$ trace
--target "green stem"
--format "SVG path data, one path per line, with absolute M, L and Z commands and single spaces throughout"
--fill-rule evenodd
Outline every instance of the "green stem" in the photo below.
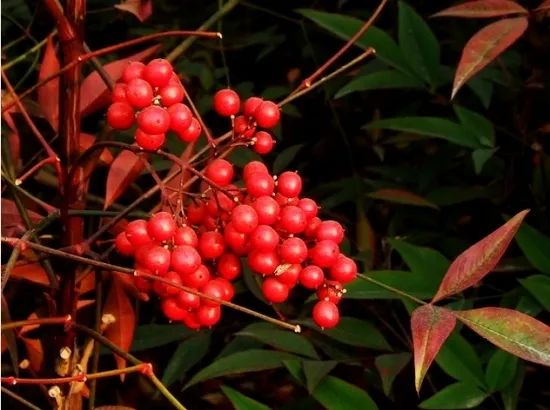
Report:
M 18 63 L 24 60 L 31 55 L 42 48 L 46 43 L 49 37 L 50 36 L 48 36 L 24 53 L 5 64 L 4 65 L 2 69 L 7 70 Z
M 357 276 L 362 279 L 372 283 L 389 291 L 409 299 L 421 305 L 426 305 L 427 303 L 416 297 L 400 290 L 384 283 L 370 277 L 364 274 L 359 273 Z

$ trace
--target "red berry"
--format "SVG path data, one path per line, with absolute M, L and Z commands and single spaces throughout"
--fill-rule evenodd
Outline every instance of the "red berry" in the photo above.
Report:
M 140 78 L 135 78 L 127 84 L 126 94 L 127 98 L 127 102 L 135 108 L 142 109 L 150 105 L 152 101 L 153 97 L 153 90 L 150 84 L 146 81 Z
M 252 206 L 255 210 L 258 216 L 258 223 L 268 225 L 273 225 L 277 220 L 279 216 L 280 212 L 280 207 L 276 200 L 269 196 L 265 195 L 257 198 L 252 204 Z
M 222 299 L 226 301 L 231 301 L 233 298 L 235 294 L 235 290 L 233 285 L 226 279 L 219 277 L 214 279 L 210 282 L 214 282 L 219 284 L 223 289 L 223 295 Z
M 264 296 L 269 302 L 276 303 L 282 303 L 288 299 L 289 291 L 289 287 L 278 280 L 278 279 L 270 277 L 270 278 L 265 279 L 262 285 L 262 292 Z
M 341 243 L 344 237 L 344 230 L 341 224 L 335 221 L 331 220 L 321 221 L 316 231 L 316 238 L 318 241 L 325 240 L 331 240 L 339 245 Z
M 251 174 L 259 172 L 267 174 L 269 174 L 269 172 L 265 164 L 259 161 L 251 161 L 244 166 L 243 171 L 243 179 L 248 179 L 248 178 Z
M 149 235 L 147 229 L 147 223 L 144 219 L 139 219 L 131 222 L 127 225 L 126 230 L 126 236 L 129 242 L 133 245 L 135 249 L 143 245 L 151 243 L 152 240 Z
M 264 100 L 258 97 L 248 97 L 250 98 L 246 99 L 243 105 L 243 114 L 248 117 L 252 117 L 257 109 L 263 101 Z
M 107 113 L 107 121 L 110 126 L 115 129 L 120 130 L 124 130 L 129 129 L 133 125 L 135 118 L 134 110 L 128 103 L 124 102 L 116 102 L 109 106 Z
M 204 265 L 200 265 L 196 270 L 190 273 L 182 275 L 182 280 L 184 284 L 189 287 L 199 289 L 205 286 L 209 282 L 211 277 L 209 269 Z
M 146 66 L 142 63 L 137 61 L 133 61 L 128 64 L 123 73 L 121 78 L 124 83 L 128 83 L 132 80 L 138 78 L 142 78 Z
M 148 63 L 143 72 L 143 78 L 147 81 L 154 87 L 163 87 L 167 85 L 172 77 L 173 69 L 171 65 L 167 60 L 163 59 L 154 59 Z
M 162 134 L 169 130 L 170 124 L 170 116 L 166 110 L 158 106 L 149 106 L 140 112 L 137 116 L 137 123 L 139 128 L 143 131 L 150 134 Z
M 153 248 L 156 246 L 153 242 L 137 247 L 134 253 L 134 254 L 136 269 L 145 270 L 149 270 L 143 266 L 148 257 L 149 253 L 149 250 Z M 149 271 L 148 273 L 154 273 L 150 271 Z
M 189 126 L 187 129 L 178 131 L 178 136 L 180 140 L 190 143 L 196 141 L 200 136 L 202 131 L 202 127 L 197 119 L 193 117 Z
M 200 296 L 196 295 L 180 289 L 176 296 L 177 305 L 183 309 L 190 310 L 197 309 L 200 305 Z
M 225 249 L 225 242 L 224 238 L 220 232 L 214 231 L 207 231 L 202 234 L 199 239 L 198 248 L 200 254 L 203 258 L 208 260 L 217 258 L 222 255 Z
M 177 304 L 177 300 L 173 297 L 168 297 L 170 298 L 163 299 L 161 304 L 161 308 L 165 316 L 170 320 L 175 320 L 179 321 L 184 319 L 188 312 L 184 309 L 183 309 Z
M 249 120 L 243 116 L 236 116 L 233 121 L 233 132 L 237 137 L 252 138 L 257 128 L 252 124 L 251 124 Z
M 179 288 L 163 282 L 157 281 L 155 282 L 159 284 L 163 287 L 161 294 L 167 296 L 172 296 L 176 295 L 182 291 Z M 176 285 L 182 285 L 182 281 L 180 276 L 177 272 L 169 271 L 164 274 L 159 275 Z
M 342 297 L 343 293 L 342 283 L 335 281 L 326 281 L 323 285 L 318 288 L 317 292 L 317 296 L 319 300 L 325 300 L 333 303 L 338 304 Z
M 224 192 L 219 191 L 214 194 L 214 198 L 209 199 L 206 204 L 206 208 L 209 215 L 213 217 L 221 216 L 224 212 L 227 213 L 234 209 L 236 207 L 236 203 L 233 198 Z
M 175 104 L 181 103 L 185 95 L 183 87 L 179 84 L 175 83 L 169 83 L 169 84 L 161 88 L 158 92 L 160 99 L 161 104 L 166 107 L 170 107 Z
M 337 306 L 333 303 L 325 300 L 321 300 L 315 304 L 312 312 L 312 316 L 315 323 L 319 326 L 324 329 L 329 329 L 335 327 L 339 323 L 340 317 L 339 311 Z
M 245 185 L 248 192 L 251 196 L 257 197 L 266 195 L 268 196 L 272 194 L 275 186 L 275 183 L 272 176 L 266 173 L 260 172 L 256 172 L 249 175 L 245 180 Z
M 128 103 L 126 94 L 127 90 L 127 85 L 123 83 L 116 83 L 112 91 L 112 102 L 123 102 Z
M 312 199 L 308 198 L 301 198 L 298 202 L 297 206 L 301 208 L 304 212 L 308 221 L 317 216 L 318 212 L 318 206 L 316 202 Z
M 333 241 L 329 240 L 322 240 L 317 243 L 310 251 L 310 257 L 313 263 L 318 266 L 323 268 L 330 267 L 336 262 L 339 254 L 339 248 L 337 244 Z
M 195 248 L 187 245 L 182 245 L 174 248 L 172 252 L 171 261 L 172 269 L 179 273 L 180 275 L 184 275 L 194 273 L 198 269 L 201 264 L 201 257 Z
M 175 231 L 173 237 L 175 245 L 188 245 L 192 247 L 196 248 L 198 244 L 198 237 L 194 229 L 189 226 L 185 225 L 186 226 L 178 227 Z
M 223 89 L 216 92 L 213 99 L 213 107 L 216 112 L 217 113 L 222 116 L 227 117 L 235 115 L 239 112 L 240 106 L 240 99 L 238 95 L 234 90 L 230 89 Z
M 207 214 L 206 206 L 203 202 L 197 203 L 192 202 L 186 209 L 187 222 L 194 225 L 202 223 L 205 218 L 206 218 Z
M 222 278 L 231 281 L 235 280 L 240 274 L 242 269 L 240 260 L 235 254 L 231 253 L 225 253 L 220 256 L 217 262 L 216 266 L 218 275 Z
M 182 322 L 186 327 L 192 330 L 199 330 L 201 326 L 201 324 L 198 319 L 196 313 L 186 312 L 186 315 L 183 317 Z
M 268 251 L 273 251 L 277 247 L 280 238 L 278 233 L 269 225 L 260 225 L 250 234 L 250 247 L 254 250 L 265 252 Z
M 234 228 L 238 231 L 247 234 L 252 232 L 258 225 L 258 216 L 254 208 L 248 205 L 238 205 L 233 209 L 231 218 L 231 222 Z
M 308 251 L 307 247 L 305 243 L 302 239 L 295 237 L 290 237 L 283 241 L 279 248 L 279 253 L 284 263 L 299 264 L 303 262 L 308 256 Z
M 188 106 L 182 103 L 177 103 L 170 106 L 167 110 L 170 117 L 170 129 L 176 132 L 176 133 L 180 133 L 188 129 L 191 124 L 193 117 L 192 113 Z
M 248 241 L 248 236 L 245 234 L 236 230 L 231 223 L 227 223 L 224 229 L 224 239 L 226 243 L 231 249 L 235 253 L 242 256 L 247 254 L 249 246 Z
M 259 131 L 255 133 L 254 138 L 255 141 L 253 146 L 253 150 L 257 153 L 261 155 L 265 155 L 272 151 L 275 142 L 269 133 L 263 131 Z
M 290 205 L 282 208 L 280 214 L 280 227 L 285 231 L 289 233 L 295 234 L 303 232 L 307 225 L 307 220 L 304 211 L 300 208 L 296 206 Z
M 152 216 L 149 220 L 147 224 L 147 230 L 150 237 L 154 240 L 161 242 L 171 240 L 176 231 L 177 227 L 173 217 L 170 213 L 166 212 L 158 212 Z
M 280 261 L 278 257 L 276 252 L 272 251 L 260 251 L 254 250 L 249 253 L 248 258 L 248 264 L 252 270 L 259 274 L 266 275 L 272 275 L 280 264 Z
M 330 274 L 331 278 L 337 281 L 345 284 L 352 281 L 356 278 L 357 274 L 357 266 L 355 262 L 350 258 L 344 255 L 340 254 L 330 268 Z
M 301 272 L 302 268 L 300 264 L 293 264 L 291 265 L 287 264 L 285 265 L 281 265 L 281 267 L 276 274 L 276 278 L 282 283 L 286 284 L 290 288 L 294 287 L 298 281 L 300 272 Z
M 275 127 L 278 123 L 280 119 L 280 111 L 278 105 L 271 101 L 263 101 L 257 108 L 254 112 L 254 117 L 258 125 L 263 128 L 271 128 Z
M 306 288 L 311 289 L 316 289 L 324 283 L 325 277 L 322 269 L 315 265 L 309 265 L 302 269 L 299 275 L 300 284 Z
M 317 217 L 313 217 L 308 223 L 304 231 L 304 235 L 308 238 L 313 238 L 316 236 L 316 232 L 318 228 L 321 223 L 321 219 Z
M 205 176 L 211 180 L 216 184 L 223 187 L 231 183 L 234 175 L 233 165 L 228 161 L 224 159 L 218 158 L 209 163 L 205 170 Z
M 302 180 L 300 176 L 296 172 L 286 171 L 281 174 L 278 178 L 277 183 L 277 189 L 280 194 L 285 196 L 289 198 L 297 197 L 301 193 L 302 187 Z
M 134 284 L 139 292 L 146 293 L 147 293 L 151 290 L 152 286 L 151 280 L 141 277 L 138 276 L 133 278 L 134 280 Z
M 161 148 L 164 144 L 166 138 L 164 134 L 148 134 L 144 132 L 138 128 L 135 134 L 135 141 L 138 146 L 147 151 L 151 151 L 152 152 L 156 151 Z
M 203 294 L 210 297 L 224 300 L 225 293 L 226 291 L 224 285 L 214 280 L 210 280 L 206 285 L 200 289 Z M 218 306 L 219 302 L 202 297 L 201 300 L 201 305 L 212 306 Z
M 220 321 L 221 317 L 221 310 L 220 306 L 201 306 L 197 309 L 196 316 L 197 320 L 201 326 L 209 327 L 214 325 Z
M 135 249 L 128 239 L 125 232 L 120 232 L 117 236 L 115 240 L 115 247 L 120 254 L 124 256 L 132 256 L 134 253 Z
M 150 247 L 140 262 L 144 268 L 148 270 L 154 274 L 162 275 L 168 271 L 170 267 L 171 259 L 171 255 L 169 250 L 161 246 L 155 245 Z

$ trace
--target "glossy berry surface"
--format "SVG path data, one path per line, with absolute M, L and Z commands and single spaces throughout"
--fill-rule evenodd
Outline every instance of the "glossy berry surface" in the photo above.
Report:
M 321 300 L 315 304 L 312 313 L 312 317 L 315 323 L 319 326 L 324 329 L 330 329 L 336 327 L 340 320 L 340 316 L 338 307 L 334 303 L 325 300 Z
M 235 115 L 239 112 L 240 108 L 240 99 L 238 95 L 234 90 L 230 89 L 223 89 L 216 92 L 213 99 L 213 107 L 216 112 L 220 115 L 226 117 L 230 116 Z
M 125 130 L 130 128 L 134 124 L 135 116 L 134 109 L 128 103 L 124 102 L 115 102 L 108 108 L 107 115 L 107 121 L 110 126 L 115 129 L 120 130 Z

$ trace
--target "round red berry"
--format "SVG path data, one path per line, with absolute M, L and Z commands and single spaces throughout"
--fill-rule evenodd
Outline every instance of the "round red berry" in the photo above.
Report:
M 216 184 L 223 187 L 229 184 L 232 180 L 234 175 L 234 171 L 233 166 L 230 162 L 222 158 L 218 158 L 209 163 L 205 170 L 205 176 Z
M 132 256 L 134 253 L 135 248 L 132 244 L 128 239 L 125 232 L 121 232 L 116 236 L 115 243 L 115 247 L 120 254 L 126 256 Z
M 316 289 L 324 283 L 325 277 L 322 269 L 315 265 L 309 265 L 302 269 L 299 275 L 300 284 L 306 288 L 311 289 Z
M 206 266 L 201 264 L 197 269 L 190 273 L 184 274 L 182 276 L 182 280 L 184 284 L 189 287 L 199 289 L 203 287 L 210 281 L 211 275 L 209 270 Z
M 257 109 L 263 101 L 263 99 L 258 97 L 248 97 L 250 98 L 246 99 L 243 105 L 243 114 L 248 117 L 252 117 Z
M 312 312 L 312 316 L 315 323 L 319 326 L 324 329 L 330 329 L 335 327 L 339 323 L 340 317 L 339 311 L 337 306 L 333 303 L 325 300 L 321 300 L 315 304 Z
M 179 306 L 180 307 L 187 310 L 192 310 L 198 308 L 200 305 L 200 297 L 197 295 L 180 289 L 176 296 L 176 300 Z
M 128 83 L 132 80 L 138 78 L 142 78 L 145 69 L 145 65 L 142 62 L 134 61 L 130 62 L 124 70 L 121 78 L 123 82 Z
M 154 87 L 163 87 L 167 85 L 172 77 L 173 71 L 171 64 L 167 60 L 163 59 L 154 59 L 148 63 L 143 72 L 143 78 L 147 81 Z
M 220 256 L 217 262 L 216 268 L 219 276 L 227 280 L 232 281 L 239 277 L 241 273 L 242 268 L 240 259 L 235 254 L 231 253 L 225 253 Z
M 226 243 L 231 249 L 235 254 L 242 256 L 247 254 L 249 248 L 248 235 L 245 234 L 236 230 L 231 223 L 227 223 L 224 229 L 224 239 Z
M 231 222 L 233 226 L 237 231 L 247 234 L 252 232 L 258 225 L 258 216 L 254 208 L 248 205 L 237 205 L 233 210 L 231 218 Z
M 152 216 L 149 220 L 147 224 L 147 230 L 150 237 L 154 240 L 161 242 L 170 240 L 176 232 L 177 227 L 173 217 L 170 213 L 166 212 L 158 212 Z
M 275 187 L 275 183 L 272 176 L 266 173 L 262 172 L 254 172 L 248 176 L 245 180 L 245 185 L 248 192 L 251 196 L 257 197 L 266 195 L 268 196 L 272 194 Z
M 251 174 L 259 172 L 262 173 L 269 174 L 268 168 L 266 166 L 263 162 L 257 161 L 251 161 L 244 166 L 243 171 L 243 179 L 248 179 L 248 178 Z
M 343 295 L 343 291 L 342 284 L 337 281 L 326 281 L 323 285 L 318 288 L 317 292 L 317 296 L 319 300 L 325 300 L 337 304 L 339 303 Z
M 277 183 L 277 189 L 280 194 L 285 196 L 289 198 L 297 197 L 301 193 L 302 187 L 302 180 L 300 176 L 296 172 L 286 171 L 281 174 L 278 178 Z
M 142 266 L 154 274 L 158 274 L 161 275 L 169 271 L 171 260 L 171 256 L 170 251 L 162 246 L 155 245 L 150 247 L 146 253 L 141 261 Z
M 159 284 L 163 287 L 161 294 L 167 296 L 173 296 L 178 294 L 181 290 L 175 286 L 173 286 L 167 283 L 157 281 L 155 282 Z M 169 281 L 175 285 L 182 286 L 182 281 L 180 276 L 177 272 L 169 271 L 163 274 L 160 274 L 160 276 Z
M 213 107 L 216 112 L 217 113 L 222 116 L 227 117 L 235 115 L 239 112 L 240 108 L 240 99 L 238 95 L 234 90 L 230 89 L 223 89 L 216 92 L 213 99 Z
M 341 224 L 335 221 L 331 220 L 327 220 L 321 222 L 317 228 L 316 233 L 316 238 L 318 241 L 325 240 L 331 240 L 339 245 L 341 243 L 344 237 L 344 230 Z
M 169 83 L 169 84 L 161 88 L 158 92 L 160 99 L 161 104 L 166 107 L 170 107 L 175 104 L 181 103 L 185 95 L 183 87 L 179 84 L 175 83 Z
M 144 132 L 138 128 L 135 133 L 135 141 L 138 146 L 144 150 L 153 152 L 159 150 L 164 145 L 166 138 L 164 133 L 160 134 L 149 134 Z
M 123 102 L 128 103 L 126 94 L 127 90 L 127 85 L 123 83 L 116 83 L 112 91 L 112 102 Z
M 128 129 L 133 125 L 135 118 L 134 110 L 128 103 L 124 102 L 116 102 L 109 106 L 107 113 L 107 121 L 110 126 L 115 129 L 120 130 L 124 130 Z
M 186 214 L 187 220 L 189 224 L 199 224 L 203 222 L 207 215 L 206 205 L 202 202 L 197 203 L 193 202 L 189 204 L 186 210 Z
M 266 128 L 271 128 L 275 127 L 278 123 L 280 119 L 280 110 L 278 106 L 274 102 L 270 101 L 263 101 L 256 109 L 254 112 L 254 117 L 259 127 Z
M 165 316 L 170 320 L 175 320 L 180 321 L 186 316 L 188 312 L 180 307 L 177 302 L 176 298 L 172 297 L 162 299 L 161 308 Z
M 176 133 L 180 133 L 188 129 L 191 124 L 193 117 L 192 113 L 188 106 L 182 103 L 177 103 L 170 106 L 167 110 L 170 117 L 170 129 L 176 132 Z
M 297 206 L 301 208 L 304 212 L 306 215 L 306 219 L 309 221 L 313 218 L 317 216 L 318 212 L 318 206 L 316 202 L 312 199 L 308 198 L 301 198 L 298 202 Z
M 339 249 L 338 245 L 334 241 L 328 240 L 322 240 L 317 243 L 310 251 L 309 255 L 313 263 L 318 266 L 324 268 L 331 267 L 337 260 L 339 253 Z
M 276 273 L 276 278 L 282 283 L 286 284 L 290 288 L 294 287 L 298 281 L 300 272 L 301 272 L 302 268 L 300 264 L 294 264 L 290 265 L 286 264 L 281 266 Z
M 220 321 L 221 317 L 221 306 L 201 306 L 197 309 L 196 316 L 197 320 L 201 326 L 209 327 L 214 325 Z
M 252 206 L 255 210 L 258 216 L 258 222 L 261 224 L 272 225 L 276 222 L 279 217 L 280 211 L 280 206 L 275 199 L 270 196 L 264 195 L 258 197 L 252 204 Z
M 137 123 L 139 128 L 143 131 L 150 134 L 162 134 L 169 130 L 170 124 L 170 117 L 168 113 L 165 109 L 158 106 L 149 106 L 140 112 L 137 116 Z
M 231 301 L 233 298 L 235 294 L 235 290 L 233 285 L 226 279 L 224 278 L 218 277 L 214 279 L 210 282 L 215 282 L 221 286 L 223 290 L 223 294 L 222 299 L 226 301 Z
M 147 244 L 151 243 L 152 239 L 150 237 L 148 233 L 147 227 L 147 223 L 144 219 L 139 219 L 130 222 L 126 228 L 126 236 L 128 240 L 136 249 L 141 246 Z
M 304 231 L 304 235 L 308 238 L 313 238 L 316 236 L 316 232 L 321 222 L 322 222 L 320 218 L 316 217 L 313 217 L 308 223 Z
M 290 205 L 282 208 L 280 214 L 280 227 L 285 231 L 289 233 L 295 234 L 303 232 L 307 224 L 307 220 L 304 211 L 300 208 L 296 206 Z
M 174 243 L 176 245 L 188 245 L 192 247 L 196 248 L 198 244 L 198 237 L 194 229 L 189 226 L 185 225 L 176 229 L 173 235 Z
M 269 302 L 276 303 L 282 303 L 288 299 L 289 291 L 289 287 L 275 278 L 270 277 L 270 278 L 265 279 L 262 285 L 262 292 L 264 296 Z
M 255 250 L 264 252 L 267 251 L 273 251 L 277 247 L 280 238 L 278 233 L 271 226 L 267 225 L 260 225 L 250 234 L 250 247 Z
M 212 298 L 224 300 L 225 292 L 224 285 L 214 280 L 210 280 L 209 282 L 200 289 L 203 294 Z M 201 305 L 214 306 L 220 305 L 218 301 L 202 297 L 201 300 Z
M 253 150 L 257 153 L 261 155 L 265 155 L 272 151 L 275 142 L 269 133 L 262 131 L 257 131 L 254 136 L 254 141 Z
M 251 269 L 257 273 L 263 275 L 272 275 L 280 264 L 279 258 L 276 252 L 272 251 L 262 251 L 252 250 L 248 256 L 248 263 Z
M 171 257 L 171 268 L 182 275 L 194 273 L 198 269 L 201 264 L 201 257 L 195 248 L 188 245 L 181 245 L 183 246 L 178 246 L 173 249 Z
M 153 90 L 150 84 L 146 81 L 140 78 L 136 78 L 128 82 L 126 92 L 127 102 L 135 108 L 142 109 L 150 105 L 152 101 L 153 97 Z
M 279 253 L 284 263 L 297 264 L 303 263 L 308 256 L 308 251 L 307 247 L 305 243 L 302 239 L 295 237 L 290 237 L 283 241 L 279 248 Z
M 355 262 L 350 258 L 344 255 L 340 254 L 330 268 L 330 274 L 331 278 L 337 281 L 345 284 L 352 281 L 356 278 L 357 274 L 357 266 Z
M 188 128 L 183 130 L 179 130 L 177 134 L 180 140 L 190 143 L 195 141 L 201 136 L 202 128 L 198 120 L 194 117 L 193 117 L 190 124 Z
M 217 258 L 222 255 L 225 249 L 225 242 L 224 238 L 222 234 L 216 231 L 208 231 L 201 234 L 199 239 L 198 248 L 200 254 L 203 258 L 208 260 Z

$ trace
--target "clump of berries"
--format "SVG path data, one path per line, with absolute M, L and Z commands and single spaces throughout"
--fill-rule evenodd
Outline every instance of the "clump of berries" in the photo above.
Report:
M 192 142 L 198 139 L 202 132 L 201 125 L 188 106 L 183 103 L 185 91 L 171 64 L 166 59 L 154 59 L 146 65 L 140 62 L 132 62 L 125 68 L 120 81 L 116 83 L 112 93 L 112 102 L 107 112 L 107 122 L 113 128 L 119 130 L 127 130 L 137 123 L 135 134 L 135 142 L 143 149 L 149 151 L 156 151 L 162 147 L 166 139 L 166 132 L 173 131 L 183 142 Z

